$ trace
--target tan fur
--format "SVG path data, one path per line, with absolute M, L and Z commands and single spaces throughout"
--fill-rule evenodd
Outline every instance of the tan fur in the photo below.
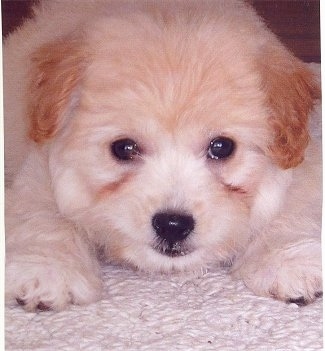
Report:
M 295 167 L 303 161 L 304 153 L 309 141 L 308 122 L 308 116 L 314 105 L 314 100 L 320 98 L 320 87 L 313 77 L 312 73 L 300 62 L 286 51 L 280 46 L 272 47 L 271 45 L 266 51 L 262 58 L 260 63 L 263 74 L 263 87 L 267 94 L 268 103 L 271 110 L 271 114 L 269 122 L 274 131 L 274 141 L 270 148 L 271 153 L 277 163 L 284 169 L 288 168 Z
M 29 134 L 30 138 L 37 142 L 41 142 L 54 136 L 58 129 L 62 118 L 71 98 L 72 93 L 82 79 L 82 73 L 85 67 L 86 61 L 85 53 L 79 42 L 64 38 L 56 42 L 43 46 L 34 53 L 31 58 L 31 81 L 29 89 L 29 108 L 28 113 L 30 120 L 30 130 Z
M 101 285 L 98 257 L 145 271 L 169 273 L 178 272 L 199 272 L 215 265 L 233 263 L 232 274 L 241 278 L 256 294 L 281 299 L 311 302 L 319 296 L 322 288 L 320 238 L 321 210 L 321 155 L 320 120 L 317 108 L 310 120 L 310 113 L 320 94 L 317 74 L 289 53 L 245 2 L 233 0 L 95 1 L 54 0 L 42 2 L 35 10 L 35 16 L 9 37 L 4 46 L 4 80 L 6 176 L 6 299 L 8 303 L 20 303 L 28 311 L 50 309 L 61 310 L 71 303 L 82 305 L 100 299 Z M 126 138 L 135 141 L 140 151 L 133 160 L 120 160 L 112 151 L 112 142 Z M 233 151 L 225 158 L 212 157 L 211 144 L 217 138 L 233 140 Z M 171 226 L 179 225 L 179 216 L 185 226 L 181 239 Z M 161 214 L 170 216 L 167 230 L 157 219 Z

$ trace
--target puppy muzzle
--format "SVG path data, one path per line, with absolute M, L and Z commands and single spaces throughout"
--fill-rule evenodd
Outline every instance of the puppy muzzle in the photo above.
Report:
M 172 212 L 158 212 L 153 216 L 152 221 L 152 226 L 154 229 L 157 236 L 157 242 L 154 249 L 162 254 L 172 257 L 183 256 L 191 252 L 189 246 L 186 242 L 188 237 L 193 231 L 195 227 L 195 222 L 193 216 L 188 214 Z

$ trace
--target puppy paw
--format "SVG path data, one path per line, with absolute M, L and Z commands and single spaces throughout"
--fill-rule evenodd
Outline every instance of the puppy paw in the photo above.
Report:
M 53 310 L 58 311 L 62 310 L 70 304 L 77 304 L 79 305 L 88 304 L 99 299 L 101 292 L 101 281 L 98 276 L 97 272 L 90 271 L 81 266 L 69 266 L 69 263 L 46 260 L 41 260 L 36 257 L 25 258 L 9 262 L 6 266 L 6 302 L 9 304 L 19 304 L 28 312 Z
M 240 265 L 236 264 L 233 272 L 234 276 L 243 279 L 245 285 L 258 295 L 267 296 L 284 301 L 288 303 L 293 303 L 302 306 L 307 304 L 322 296 L 321 244 L 314 241 L 303 241 L 289 246 L 285 248 L 274 250 L 255 257 L 245 258 L 244 263 Z

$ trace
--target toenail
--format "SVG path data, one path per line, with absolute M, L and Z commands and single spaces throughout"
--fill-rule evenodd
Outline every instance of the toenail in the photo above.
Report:
M 286 301 L 288 303 L 294 303 L 299 306 L 304 306 L 308 304 L 307 300 L 302 296 L 298 298 L 291 298 Z
M 26 303 L 23 299 L 17 298 L 16 297 L 16 301 L 20 306 L 24 306 Z
M 52 309 L 49 307 L 49 306 L 42 302 L 41 302 L 37 305 L 37 309 L 41 311 L 48 311 Z

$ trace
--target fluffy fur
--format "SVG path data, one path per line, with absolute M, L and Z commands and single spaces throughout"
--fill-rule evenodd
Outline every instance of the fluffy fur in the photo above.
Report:
M 240 278 L 257 294 L 306 304 L 320 296 L 322 291 L 320 234 L 321 196 L 320 138 L 308 132 L 308 116 L 320 94 L 317 79 L 307 66 L 288 52 L 249 6 L 240 1 L 111 1 L 77 1 L 46 1 L 33 10 L 36 14 L 6 40 L 4 49 L 6 185 L 6 295 L 8 303 L 19 303 L 28 311 L 39 309 L 63 309 L 69 304 L 88 304 L 100 298 L 101 286 L 99 257 L 150 272 L 199 271 L 217 263 L 233 263 L 232 273 Z M 186 213 L 194 218 L 194 228 L 186 239 L 175 243 L 171 256 L 166 242 L 158 237 L 152 223 L 155 213 Z M 235 142 L 235 152 L 225 159 L 208 158 L 209 143 L 218 136 L 226 136 Z M 123 161 L 113 157 L 111 143 L 122 138 L 135 140 L 140 150 L 133 160 Z M 321 127 L 314 121 L 315 131 Z

